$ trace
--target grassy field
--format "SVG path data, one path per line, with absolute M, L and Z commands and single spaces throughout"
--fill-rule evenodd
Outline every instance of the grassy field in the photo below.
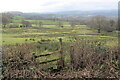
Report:
M 30 73 L 29 71 L 37 71 L 42 70 L 48 73 L 51 72 L 52 72 L 50 68 L 57 69 L 58 63 L 59 62 L 55 59 L 59 59 L 60 56 L 59 51 L 61 50 L 60 45 L 59 39 L 62 38 L 62 40 L 63 46 L 62 44 L 63 49 L 65 64 L 64 70 L 67 72 L 66 70 L 69 69 L 70 61 L 71 60 L 70 55 L 70 46 L 74 46 L 75 48 L 75 52 L 77 55 L 77 52 L 84 51 L 81 53 L 87 54 L 82 58 L 86 58 L 86 56 L 88 56 L 87 58 L 89 58 L 89 56 L 94 53 L 100 53 L 102 52 L 106 54 L 107 53 L 106 49 L 111 49 L 117 46 L 118 46 L 118 33 L 117 31 L 111 32 L 108 33 L 108 32 L 97 33 L 97 31 L 92 29 L 91 29 L 85 25 L 76 25 L 76 27 L 72 27 L 66 22 L 64 22 L 64 27 L 62 28 L 55 25 L 53 24 L 57 24 L 53 21 L 49 21 L 41 20 L 45 25 L 44 25 L 41 27 L 35 27 L 37 26 L 22 28 L 3 28 L 2 31 L 2 39 L 1 44 L 2 42 L 3 49 L 7 55 L 4 60 L 7 64 L 8 65 L 11 65 L 12 63 L 7 63 L 8 60 L 8 62 L 12 60 L 13 58 L 14 62 L 18 60 L 19 61 L 17 63 L 13 63 L 13 65 L 19 65 L 18 69 L 19 68 L 23 68 L 27 70 L 28 69 L 28 73 Z M 34 57 L 35 56 L 46 56 L 44 57 L 40 57 L 35 60 L 35 62 L 31 62 L 30 62 L 29 69 L 28 68 L 28 66 L 21 66 L 21 62 L 22 63 L 26 62 L 25 61 L 29 62 L 31 59 L 31 56 L 35 53 Z M 5 76 L 8 76 L 8 74 L 7 70 L 9 68 L 7 65 L 7 69 L 5 67 Z M 11 75 L 15 74 L 18 75 L 18 72 L 16 71 L 12 71 L 14 72 L 10 73 Z M 52 61 L 50 60 L 55 60 L 55 62 L 49 63 L 46 62 Z M 16 19 L 15 22 L 19 24 L 19 20 Z M 95 52 L 93 52 L 90 50 L 91 48 L 95 50 Z M 29 20 L 27 21 L 33 22 L 36 20 Z M 47 63 L 48 64 L 43 64 L 43 62 L 46 63 Z M 39 63 L 39 65 L 35 64 L 35 63 Z M 91 59 L 92 59 L 92 55 L 90 58 Z M 51 24 L 51 25 L 48 24 L 52 23 Z M 22 58 L 19 57 L 23 56 L 22 57 Z M 17 64 L 19 62 L 20 64 Z M 27 75 L 26 73 L 25 77 Z M 34 75 L 33 73 L 32 76 Z M 79 47 L 80 45 L 80 49 Z
M 33 20 L 25 19 L 24 17 L 18 16 L 14 16 L 12 20 L 12 23 L 7 24 L 10 25 L 20 25 L 22 20 L 25 20 L 30 22 L 31 24 L 32 22 L 32 26 L 36 26 L 36 24 L 38 24 L 40 22 L 42 22 L 42 24 L 47 25 L 56 25 L 60 22 L 59 21 L 49 20 Z M 65 21 L 61 21 L 61 23 L 65 25 L 69 25 L 69 22 Z M 37 26 L 38 26 L 39 25 L 37 25 Z
M 118 36 L 117 37 L 117 32 L 106 33 L 104 32 L 100 34 L 97 33 L 97 31 L 89 29 L 89 28 L 84 25 L 78 25 L 75 27 L 73 28 L 69 26 L 71 25 L 65 25 L 64 28 L 60 28 L 54 25 L 44 25 L 43 27 L 39 28 L 39 27 L 23 28 L 4 28 L 3 31 L 2 35 L 3 39 L 3 45 L 12 44 L 10 45 L 25 43 L 33 42 L 37 42 L 39 40 L 44 39 L 48 39 L 57 40 L 59 38 L 64 38 L 62 39 L 66 42 L 69 42 L 71 37 L 76 37 L 80 39 L 82 39 L 82 38 L 86 40 L 101 40 L 106 41 L 106 44 L 104 45 L 110 45 L 108 46 L 115 45 L 117 44 L 117 40 Z M 34 41 L 30 40 L 28 40 L 32 38 L 36 40 Z M 29 41 L 26 41 L 27 40 Z
M 92 30 L 86 26 L 84 25 L 77 25 L 77 26 L 73 28 L 74 27 L 70 27 L 70 25 L 65 25 L 64 28 L 61 28 L 54 25 L 44 25 L 44 26 L 40 28 L 38 27 L 22 28 L 3 28 L 2 38 L 2 42 L 1 42 L 3 46 L 11 45 L 15 46 L 16 45 L 28 43 L 37 43 L 36 47 L 33 45 L 36 49 L 35 52 L 36 53 L 44 54 L 44 51 L 48 50 L 47 51 L 47 53 L 52 52 L 53 52 L 59 49 L 59 38 L 62 38 L 64 43 L 64 48 L 65 48 L 64 50 L 66 51 L 70 45 L 74 42 L 78 41 L 82 43 L 81 44 L 86 41 L 86 42 L 90 42 L 97 41 L 101 42 L 102 46 L 107 47 L 113 47 L 117 45 L 118 45 L 118 39 L 117 32 L 107 33 L 103 32 L 98 34 L 96 30 Z M 46 44 L 41 44 L 39 45 L 38 43 L 43 41 L 43 42 L 45 41 Z M 51 59 L 57 58 L 53 56 L 49 59 L 53 58 Z M 49 40 L 51 41 L 47 42 L 44 40 Z M 54 50 L 54 47 L 58 47 L 56 48 Z M 43 61 L 44 59 L 42 58 L 41 60 Z M 47 49 L 45 49 L 46 47 Z M 37 49 L 37 53 L 36 51 Z

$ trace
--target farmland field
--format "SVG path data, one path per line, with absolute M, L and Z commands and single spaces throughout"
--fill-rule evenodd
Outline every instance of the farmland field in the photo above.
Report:
M 71 76 L 72 77 L 79 76 L 79 77 L 83 76 L 83 75 L 88 77 L 89 74 L 84 75 L 84 72 L 81 72 L 87 69 L 89 69 L 86 71 L 91 71 L 88 73 L 93 73 L 96 77 L 97 76 L 102 73 L 98 71 L 100 73 L 97 75 L 95 75 L 91 70 L 92 65 L 90 64 L 95 64 L 94 68 L 92 69 L 96 70 L 98 67 L 98 69 L 102 69 L 104 71 L 101 66 L 106 67 L 106 64 L 97 65 L 98 63 L 99 62 L 93 63 L 88 63 L 90 62 L 86 60 L 89 60 L 94 61 L 94 56 L 99 61 L 98 59 L 102 60 L 102 58 L 104 58 L 111 54 L 111 52 L 116 54 L 118 45 L 118 31 L 108 32 L 103 31 L 99 34 L 97 30 L 91 28 L 86 25 L 78 24 L 74 27 L 69 24 L 69 22 L 62 21 L 64 27 L 60 27 L 56 25 L 58 22 L 47 20 L 25 20 L 32 23 L 32 27 L 18 27 L 12 28 L 8 27 L 2 28 L 2 32 L 1 34 L 2 36 L 1 45 L 3 48 L 4 53 L 3 56 L 3 63 L 6 67 L 3 67 L 4 72 L 4 76 L 7 77 L 10 75 L 13 77 L 36 77 L 34 76 L 41 77 L 45 77 L 47 76 L 48 78 L 53 77 L 56 72 L 67 75 L 67 76 L 58 75 L 54 77 L 67 77 Z M 13 19 L 13 24 L 18 26 L 21 25 L 20 22 L 23 18 L 18 16 Z M 39 22 L 40 21 L 45 25 L 40 26 L 33 23 L 35 22 Z M 111 60 L 115 63 L 118 67 L 118 60 Z M 103 75 L 105 74 L 110 77 L 112 75 L 110 74 L 104 73 L 100 76 L 104 77 Z M 90 65 L 85 68 L 84 69 L 84 65 Z M 7 72 L 14 70 L 14 71 L 10 73 Z M 74 75 L 73 76 L 74 72 L 76 72 L 76 75 Z M 24 69 L 26 73 L 23 73 Z M 44 76 L 43 74 L 38 72 L 43 72 Z M 61 69 L 60 71 L 61 67 L 62 65 L 62 71 Z M 73 69 L 71 70 L 71 65 Z M 72 72 L 70 74 L 69 71 L 71 71 Z M 97 56 L 101 56 L 100 58 Z M 31 75 L 30 71 L 32 71 Z M 11 25 L 11 22 L 10 24 L 7 25 Z M 61 62 L 60 61 L 65 60 Z M 64 62 L 64 66 L 63 63 L 63 62 Z
M 68 1 L 62 0 L 1 0 L 0 11 L 0 80 L 90 80 L 120 80 L 120 39 L 120 3 L 116 0 L 108 0 L 110 1 L 104 0 L 66 0 Z
M 106 41 L 105 44 L 106 45 L 110 45 L 108 46 L 115 45 L 117 45 L 118 41 L 118 33 L 119 32 L 115 31 L 111 33 L 106 33 L 104 32 L 99 34 L 96 30 L 93 30 L 89 28 L 84 25 L 77 25 L 77 27 L 73 28 L 69 25 L 64 25 L 64 28 L 58 27 L 55 25 L 44 25 L 43 27 L 39 27 L 23 28 L 3 28 L 2 36 L 3 38 L 2 44 L 5 45 L 9 45 L 9 44 L 13 45 L 18 44 L 27 43 L 36 42 L 42 39 L 46 39 L 55 40 L 57 41 L 59 38 L 63 38 L 63 41 L 68 42 L 72 41 L 73 43 L 74 41 L 74 39 L 73 39 L 71 40 L 72 37 L 75 38 L 75 37 L 80 39 L 89 40 L 101 40 Z M 35 39 L 35 41 L 29 40 L 31 39 Z M 115 43 L 113 44 L 112 43 L 113 41 Z M 110 43 L 112 44 L 110 44 L 108 43 Z M 27 40 L 29 41 L 26 41 Z

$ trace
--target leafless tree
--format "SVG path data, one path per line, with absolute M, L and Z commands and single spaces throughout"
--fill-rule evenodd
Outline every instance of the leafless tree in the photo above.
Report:
M 3 27 L 6 27 L 7 24 L 11 22 L 11 20 L 12 16 L 6 13 L 2 13 L 2 21 Z
M 43 22 L 40 22 L 39 20 L 39 27 L 42 27 L 43 26 Z
M 58 27 L 62 27 L 63 29 L 63 24 L 60 20 L 57 24 Z
M 22 23 L 24 27 L 31 27 L 32 26 L 30 22 L 28 21 L 23 20 L 21 23 Z
M 105 25 L 109 27 L 106 27 L 106 30 L 109 32 L 113 32 L 111 31 L 116 30 L 117 27 L 116 24 L 115 20 L 111 19 L 109 20 L 108 21 L 108 25 Z
M 76 25 L 76 23 L 74 22 L 70 22 L 71 27 L 75 27 Z
M 101 29 L 102 31 L 106 26 L 107 28 L 106 24 L 108 24 L 107 19 L 105 16 L 101 16 L 100 15 L 96 16 L 92 17 L 93 18 L 89 21 L 88 26 L 90 26 L 90 27 L 98 30 L 98 33 L 101 33 Z

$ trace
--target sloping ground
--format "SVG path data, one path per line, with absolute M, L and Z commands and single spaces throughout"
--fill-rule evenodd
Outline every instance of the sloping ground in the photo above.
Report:
M 78 26 L 73 28 L 67 25 L 63 28 L 56 27 L 57 26 L 53 25 L 54 27 L 51 27 L 51 25 L 45 25 L 45 26 L 41 28 L 37 27 L 29 28 L 9 28 L 3 29 L 3 34 L 2 32 L 3 39 L 2 43 L 3 45 L 6 44 L 13 44 L 13 45 L 17 43 L 17 44 L 26 43 L 36 42 L 42 39 L 47 39 L 56 40 L 61 37 L 62 38 L 64 38 L 64 41 L 70 41 L 70 37 L 84 38 L 86 40 L 106 40 L 109 41 L 105 44 L 109 45 L 108 44 L 111 40 L 115 41 L 115 42 L 116 45 L 118 36 L 117 34 L 118 32 L 105 33 L 103 32 L 102 34 L 98 34 L 97 31 L 89 29 L 89 28 L 83 25 L 78 25 Z M 71 40 L 74 41 L 74 39 Z M 111 45 L 115 44 L 114 43 L 112 44 Z M 32 40 L 33 39 L 35 40 Z

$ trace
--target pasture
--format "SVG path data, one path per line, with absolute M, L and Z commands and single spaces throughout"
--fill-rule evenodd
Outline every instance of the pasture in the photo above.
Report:
M 20 69 L 25 69 L 29 71 L 27 72 L 28 74 L 30 70 L 36 71 L 34 70 L 42 70 L 48 73 L 55 72 L 53 71 L 58 69 L 58 61 L 61 56 L 60 52 L 62 51 L 64 58 L 64 64 L 65 64 L 64 68 L 65 72 L 70 66 L 71 62 L 71 58 L 70 54 L 72 49 L 70 49 L 72 45 L 73 46 L 74 46 L 75 51 L 80 51 L 76 49 L 78 49 L 78 46 L 80 46 L 81 51 L 84 50 L 83 54 L 85 51 L 87 55 L 86 56 L 92 52 L 86 46 L 91 47 L 89 48 L 94 48 L 96 52 L 94 53 L 106 53 L 106 49 L 114 49 L 114 47 L 118 46 L 118 33 L 117 31 L 111 32 L 107 32 L 97 33 L 97 31 L 90 28 L 85 25 L 76 25 L 75 27 L 71 27 L 68 23 L 69 22 L 64 22 L 64 27 L 59 27 L 54 24 L 57 24 L 53 21 L 43 21 L 44 25 L 41 27 L 36 26 L 30 27 L 26 27 L 22 28 L 18 27 L 19 28 L 3 28 L 2 31 L 2 43 L 3 49 L 7 55 L 6 57 L 4 54 L 4 63 L 11 64 L 12 64 L 12 62 L 9 62 L 9 59 L 14 59 L 19 62 L 20 60 L 20 65 L 19 63 L 18 65 Z M 24 66 L 24 62 L 26 61 L 29 62 L 32 55 L 33 58 L 33 54 L 36 59 L 29 63 L 31 64 L 28 66 Z M 17 74 L 12 77 L 18 77 L 18 73 L 15 71 L 9 74 Z M 59 39 L 62 39 L 62 47 L 61 49 L 61 45 Z M 19 20 L 15 20 L 15 22 L 19 24 Z M 22 59 L 17 59 L 17 57 L 19 57 L 22 56 Z M 36 20 L 29 20 L 27 21 L 33 22 Z M 5 75 L 6 76 L 8 76 L 6 69 Z M 72 50 L 72 53 L 76 53 L 78 52 L 73 52 Z M 16 63 L 13 63 L 14 66 Z M 22 66 L 21 64 L 22 62 L 23 64 Z M 39 76 L 36 77 L 40 77 L 40 74 Z M 8 65 L 5 66 L 8 67 Z M 24 77 L 28 75 L 26 74 L 26 75 Z M 33 75 L 35 74 L 30 74 Z M 50 24 L 51 22 L 51 26 Z
M 98 32 L 95 30 L 93 30 L 84 25 L 77 25 L 76 27 L 72 27 L 69 25 L 64 25 L 64 28 L 58 27 L 55 25 L 45 25 L 42 27 L 36 27 L 20 28 L 3 28 L 2 36 L 3 38 L 2 44 L 5 45 L 9 45 L 9 44 L 13 45 L 18 44 L 27 43 L 36 42 L 42 39 L 48 39 L 56 41 L 60 38 L 63 38 L 63 41 L 66 42 L 74 42 L 75 39 L 73 38 L 77 38 L 81 40 L 83 39 L 86 40 L 97 40 L 104 41 L 106 46 L 107 45 L 109 44 L 109 46 L 113 45 L 117 45 L 118 37 L 118 32 L 116 31 L 109 33 L 104 32 L 100 33 L 96 33 Z M 33 39 L 35 40 L 30 40 Z

